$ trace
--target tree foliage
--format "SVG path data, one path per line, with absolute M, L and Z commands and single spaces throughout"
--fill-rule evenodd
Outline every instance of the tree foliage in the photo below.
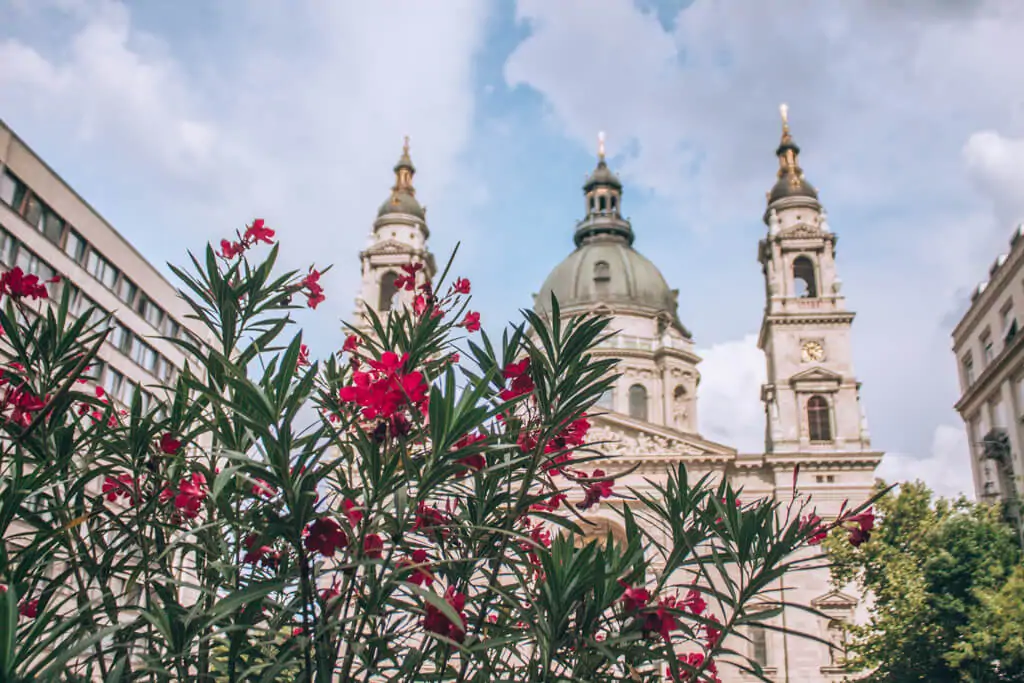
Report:
M 1024 610 L 1021 558 L 1013 530 L 1003 521 L 998 507 L 958 500 L 933 499 L 931 491 L 921 482 L 904 484 L 880 497 L 877 504 L 878 524 L 869 542 L 856 547 L 831 537 L 827 543 L 837 585 L 854 579 L 870 597 L 869 623 L 851 627 L 848 663 L 864 680 L 889 683 L 917 681 L 956 681 L 987 682 L 1024 680 L 1024 640 L 1021 636 Z

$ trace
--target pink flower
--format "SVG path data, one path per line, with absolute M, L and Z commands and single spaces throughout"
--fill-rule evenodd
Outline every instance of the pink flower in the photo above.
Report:
M 181 447 L 181 441 L 173 437 L 171 433 L 165 433 L 160 437 L 159 447 L 162 452 L 169 455 L 173 455 L 177 453 Z
M 35 619 L 38 614 L 38 607 L 39 599 L 26 599 L 21 602 L 18 607 L 18 614 L 29 619 Z
M 383 554 L 384 543 L 382 538 L 376 534 L 368 534 L 364 539 L 363 549 L 366 556 L 372 559 L 381 559 Z
M 349 541 L 347 536 L 336 520 L 328 518 L 321 518 L 312 522 L 307 528 L 306 532 L 305 547 L 309 550 L 319 553 L 324 556 L 329 557 L 333 556 L 337 550 L 347 547 Z
M 428 602 L 425 607 L 425 615 L 422 623 L 425 630 L 444 636 L 456 641 L 460 642 L 465 638 L 466 620 L 463 613 L 466 599 L 464 594 L 457 592 L 453 586 L 449 586 L 444 595 L 444 599 L 459 617 L 458 623 L 451 622 L 449 617 L 432 603 Z
M 467 279 L 459 277 L 455 281 L 453 285 L 453 289 L 454 293 L 466 295 L 470 294 L 470 281 Z
M 127 504 L 134 504 L 133 478 L 129 473 L 124 473 L 116 477 L 106 476 L 102 488 L 102 492 L 108 501 L 112 502 L 116 502 L 119 497 L 124 497 Z
M 459 326 L 464 327 L 469 332 L 475 332 L 480 330 L 480 314 L 477 312 L 467 312 L 463 320 L 459 324 Z

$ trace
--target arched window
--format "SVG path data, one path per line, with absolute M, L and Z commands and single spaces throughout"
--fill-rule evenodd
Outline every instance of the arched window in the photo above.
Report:
M 399 276 L 393 271 L 387 271 L 382 276 L 380 286 L 380 297 L 376 311 L 383 312 L 391 310 L 393 306 L 396 302 L 398 290 L 395 284 L 395 278 Z
M 648 401 L 647 390 L 643 385 L 635 384 L 629 388 L 629 415 L 634 418 L 644 420 L 648 420 Z
M 612 211 L 615 211 L 617 207 L 617 200 L 614 194 L 611 198 L 610 203 L 610 207 Z
M 798 256 L 793 263 L 793 270 L 794 288 L 796 296 L 803 298 L 813 298 L 818 296 L 814 265 L 810 258 L 803 256 Z
M 603 213 L 606 209 L 606 198 L 603 194 L 599 198 L 599 210 Z
M 810 398 L 807 405 L 807 414 L 809 429 L 809 434 L 811 442 L 827 442 L 832 441 L 832 436 L 830 412 L 829 406 L 827 401 L 824 397 L 816 395 Z
M 676 428 L 682 429 L 687 425 L 688 411 L 688 396 L 686 388 L 682 385 L 678 385 L 674 390 L 673 399 L 673 420 Z
M 589 199 L 589 208 L 592 212 L 595 208 L 595 198 L 592 194 Z

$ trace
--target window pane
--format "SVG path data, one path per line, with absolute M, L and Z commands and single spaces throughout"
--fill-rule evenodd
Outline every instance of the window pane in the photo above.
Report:
M 74 260 L 80 263 L 84 255 L 86 244 L 84 240 L 75 230 L 71 229 L 68 232 L 64 248 L 65 253 L 69 255 Z
M 38 230 L 42 230 L 43 208 L 42 203 L 32 194 L 26 203 L 25 210 L 23 215 L 27 222 Z
M 64 224 L 63 220 L 52 211 L 48 210 L 45 212 L 43 233 L 52 242 L 59 244 L 63 232 Z
M 117 286 L 117 295 L 126 304 L 131 305 L 137 293 L 137 286 L 127 278 L 122 277 Z
M 0 261 L 5 265 L 9 265 L 12 263 L 15 247 L 17 243 L 13 236 L 5 230 L 0 229 Z
M 20 199 L 23 187 L 20 182 L 6 171 L 0 177 L 0 200 L 12 207 L 17 205 L 16 199 Z
M 14 261 L 14 266 L 21 268 L 23 272 L 29 272 L 33 255 L 29 250 L 22 245 L 19 245 Z
M 130 406 L 137 387 L 132 381 L 125 381 L 122 386 L 121 392 L 119 398 L 125 404 Z

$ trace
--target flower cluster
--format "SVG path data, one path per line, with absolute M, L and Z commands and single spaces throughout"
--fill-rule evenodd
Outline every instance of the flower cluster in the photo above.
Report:
M 854 515 L 841 513 L 833 523 L 827 525 L 815 512 L 804 516 L 801 521 L 801 526 L 809 534 L 808 543 L 812 545 L 818 545 L 827 538 L 830 531 L 835 528 L 845 529 L 848 533 L 848 540 L 852 546 L 857 547 L 869 540 L 874 527 L 875 516 L 871 507 L 858 514 Z
M 387 351 L 378 359 L 368 359 L 369 371 L 354 370 L 351 385 L 340 388 L 339 397 L 343 403 L 353 403 L 360 407 L 364 420 L 393 419 L 398 411 L 407 407 L 412 407 L 425 412 L 428 395 L 428 386 L 421 371 L 407 371 L 408 354 L 404 354 L 400 357 L 392 351 Z
M 172 500 L 176 512 L 176 516 L 194 520 L 198 515 L 202 505 L 208 494 L 207 482 L 205 475 L 199 472 L 193 472 L 191 476 L 182 478 L 176 487 L 167 487 L 161 493 L 159 499 L 162 504 Z
M 232 242 L 226 239 L 221 240 L 219 256 L 227 260 L 233 259 L 243 254 L 250 248 L 260 243 L 272 244 L 275 235 L 275 231 L 265 226 L 265 219 L 255 219 L 246 229 L 237 241 Z
M 33 274 L 26 275 L 21 268 L 16 266 L 11 270 L 0 275 L 0 296 L 6 295 L 14 299 L 28 298 L 35 300 L 48 298 L 48 292 L 45 284 L 40 281 L 37 275 Z M 60 281 L 60 276 L 55 276 L 45 282 L 50 283 L 56 283 Z

